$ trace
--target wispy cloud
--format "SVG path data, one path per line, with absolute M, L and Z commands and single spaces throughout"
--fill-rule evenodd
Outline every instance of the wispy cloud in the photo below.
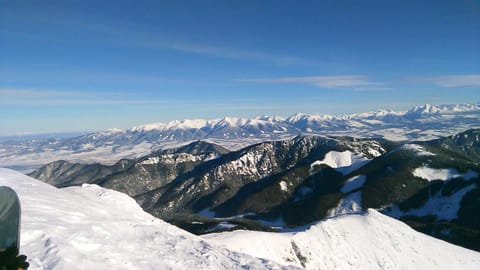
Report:
M 421 81 L 429 82 L 442 87 L 452 88 L 455 87 L 476 87 L 480 86 L 480 74 L 468 74 L 464 75 L 449 75 L 439 76 L 427 77 L 423 77 L 405 78 L 406 81 L 416 82 Z
M 66 91 L 44 90 L 28 89 L 8 88 L 0 89 L 0 96 L 2 99 L 9 98 L 38 98 L 61 97 L 68 97 L 81 96 L 85 96 L 86 94 L 85 92 L 75 91 Z
M 219 58 L 246 60 L 267 62 L 282 66 L 304 66 L 317 65 L 314 61 L 292 56 L 276 54 L 257 51 L 250 51 L 220 46 L 216 46 L 191 42 L 169 41 L 165 41 L 161 39 L 149 37 L 150 38 L 144 37 L 144 42 L 140 43 L 138 42 L 131 45 L 137 46 L 141 46 L 150 48 L 170 50 L 195 54 L 211 56 Z
M 263 83 L 300 83 L 314 85 L 318 87 L 325 88 L 345 88 L 354 90 L 358 91 L 379 90 L 386 90 L 392 88 L 386 87 L 384 83 L 371 81 L 367 76 L 363 75 L 337 75 L 333 76 L 316 76 L 294 77 L 261 78 L 245 78 L 236 81 L 242 82 Z
M 4 88 L 0 90 L 0 105 L 29 106 L 46 106 L 69 105 L 136 105 L 159 104 L 169 104 L 171 100 L 147 99 L 140 99 L 121 93 L 103 93 L 95 91 L 50 90 L 36 89 L 20 89 Z
M 228 59 L 254 61 L 258 61 L 281 66 L 307 66 L 320 65 L 319 61 L 315 61 L 311 59 L 307 59 L 293 55 L 272 53 L 260 50 L 252 50 L 248 48 L 240 48 L 223 44 L 210 44 L 203 42 L 194 41 L 187 38 L 182 38 L 158 35 L 158 33 L 144 31 L 139 29 L 134 26 L 123 23 L 108 25 L 98 22 L 87 22 L 70 18 L 57 18 L 33 15 L 32 16 L 17 18 L 16 19 L 28 20 L 38 23 L 56 26 L 60 26 L 64 29 L 68 24 L 68 28 L 90 33 L 91 39 L 84 41 L 85 42 L 105 43 L 110 45 L 137 48 L 146 48 L 160 50 L 166 50 Z M 43 36 L 36 33 L 24 33 L 12 32 L 6 31 L 10 35 L 28 37 L 41 40 L 51 40 L 57 42 L 69 42 L 69 39 L 62 39 L 57 36 Z

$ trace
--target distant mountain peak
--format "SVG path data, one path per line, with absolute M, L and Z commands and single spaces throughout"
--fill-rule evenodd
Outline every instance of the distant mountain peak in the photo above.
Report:
M 329 121 L 340 117 L 326 114 L 310 114 L 300 113 L 296 113 L 286 119 L 286 122 L 291 123 L 296 123 L 302 121 L 310 122 L 317 121 L 317 122 L 324 121 Z
M 444 114 L 464 112 L 480 111 L 480 104 L 444 104 L 440 105 L 424 104 L 425 105 L 416 106 L 407 111 L 406 115 L 421 115 Z
M 112 164 L 119 159 L 137 157 L 159 150 L 198 140 L 209 140 L 234 149 L 267 140 L 273 140 L 292 137 L 298 134 L 348 136 L 360 138 L 374 137 L 395 141 L 424 141 L 454 134 L 470 129 L 480 128 L 480 104 L 465 104 L 439 105 L 425 104 L 406 111 L 380 110 L 373 112 L 345 115 L 336 115 L 296 113 L 286 118 L 266 115 L 251 118 L 233 117 L 226 117 L 209 120 L 203 119 L 192 119 L 176 120 L 165 123 L 153 123 L 136 126 L 126 130 L 111 129 L 74 137 L 60 138 L 46 138 L 5 143 L 0 143 L 0 165 L 18 169 L 19 164 L 27 170 L 54 160 L 63 159 L 92 163 L 96 162 Z
M 423 104 L 425 105 L 416 106 L 411 109 L 406 113 L 409 114 L 438 114 L 443 111 L 446 111 L 441 109 L 443 108 L 434 105 L 428 104 Z
M 198 129 L 233 128 L 240 128 L 247 125 L 254 126 L 265 124 L 294 125 L 298 123 L 305 123 L 341 121 L 352 120 L 372 119 L 383 120 L 388 117 L 421 117 L 431 115 L 447 114 L 467 112 L 480 111 L 480 104 L 464 104 L 442 105 L 423 104 L 425 105 L 416 106 L 406 111 L 397 111 L 389 109 L 382 109 L 370 112 L 340 115 L 318 114 L 310 114 L 299 112 L 287 117 L 273 116 L 266 115 L 249 118 L 235 117 L 230 117 L 226 116 L 221 118 L 209 120 L 203 119 L 193 119 L 175 120 L 164 123 L 159 122 L 135 126 L 128 130 L 131 132 L 145 132 L 156 131 L 179 130 Z M 111 129 L 103 132 L 113 133 L 122 131 L 118 129 Z

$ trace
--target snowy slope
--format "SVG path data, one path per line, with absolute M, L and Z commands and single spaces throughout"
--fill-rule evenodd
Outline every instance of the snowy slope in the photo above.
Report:
M 340 172 L 345 175 L 359 168 L 368 163 L 368 159 L 360 155 L 347 150 L 342 152 L 335 151 L 331 151 L 326 154 L 323 160 L 316 161 L 310 165 L 312 167 L 324 164 Z
M 97 269 L 257 269 L 294 269 L 294 266 L 287 267 L 213 245 L 198 237 L 181 230 L 146 213 L 138 206 L 134 200 L 121 193 L 91 185 L 62 189 L 58 189 L 9 169 L 0 169 L 0 185 L 7 185 L 16 190 L 19 195 L 22 205 L 21 253 L 26 254 L 31 265 L 31 269 Z
M 276 261 L 280 263 L 291 263 L 311 269 L 446 269 L 480 269 L 480 253 L 459 247 L 417 232 L 405 224 L 382 214 L 374 210 L 369 210 L 365 213 L 345 215 L 332 218 L 316 223 L 306 230 L 295 232 L 277 233 L 242 231 L 227 232 L 203 236 L 209 241 L 217 242 L 231 249 Z

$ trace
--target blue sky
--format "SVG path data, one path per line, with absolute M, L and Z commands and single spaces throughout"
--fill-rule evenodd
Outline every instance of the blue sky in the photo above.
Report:
M 115 127 L 126 128 L 139 124 L 189 118 L 218 118 L 223 116 L 290 115 L 296 112 L 337 114 L 361 112 L 388 108 L 402 110 L 418 104 L 473 103 L 480 101 L 480 1 L 439 1 L 179 1 L 0 1 L 0 135 L 95 130 Z

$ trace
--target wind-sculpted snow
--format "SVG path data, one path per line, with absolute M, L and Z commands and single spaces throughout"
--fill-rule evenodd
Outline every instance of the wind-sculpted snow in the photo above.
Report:
M 31 270 L 76 269 L 139 269 L 183 269 L 187 270 L 198 269 L 297 269 L 292 266 L 284 266 L 264 259 L 260 259 L 220 247 L 171 225 L 146 213 L 129 197 L 118 192 L 91 185 L 61 189 L 56 188 L 8 169 L 0 169 L 0 184 L 12 187 L 19 195 L 22 207 L 21 253 L 27 255 Z
M 399 112 L 388 110 L 348 115 L 320 115 L 296 114 L 287 118 L 264 116 L 249 119 L 232 117 L 210 120 L 199 119 L 191 120 L 176 120 L 166 123 L 153 123 L 134 127 L 126 130 L 112 129 L 76 137 L 57 139 L 41 139 L 37 140 L 0 142 L 0 166 L 14 168 L 18 170 L 27 171 L 56 160 L 65 160 L 74 162 L 111 164 L 122 158 L 133 158 L 143 156 L 155 150 L 167 148 L 191 141 L 207 139 L 234 150 L 263 141 L 290 138 L 300 133 L 307 134 L 337 136 L 374 137 L 397 141 L 429 140 L 461 132 L 467 129 L 480 128 L 480 104 L 462 104 L 458 105 L 428 105 L 418 106 L 407 111 Z
M 276 233 L 244 231 L 227 232 L 202 236 L 207 240 L 216 242 L 234 250 L 273 260 L 285 264 L 290 263 L 310 269 L 366 269 L 370 270 L 397 269 L 464 269 L 480 269 L 480 253 L 459 247 L 417 232 L 401 222 L 381 214 L 374 210 L 369 210 L 363 213 L 344 215 L 324 220 L 305 228 L 299 229 L 293 232 Z

